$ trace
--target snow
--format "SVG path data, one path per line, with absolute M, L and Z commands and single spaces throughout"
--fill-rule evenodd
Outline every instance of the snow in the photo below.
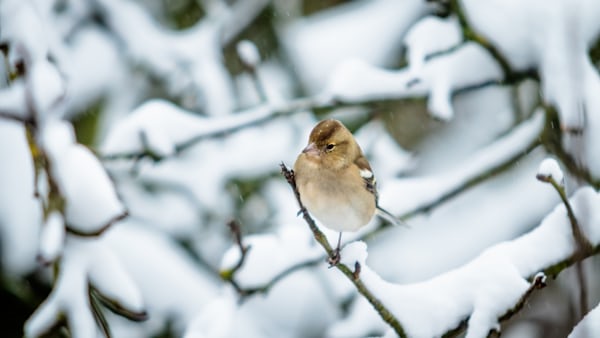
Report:
M 108 298 L 120 308 L 124 308 L 137 314 L 145 313 L 145 307 L 142 295 L 136 284 L 131 277 L 115 253 L 105 246 L 98 246 L 95 250 L 94 256 L 90 263 L 93 267 L 89 269 L 88 276 L 89 281 L 102 296 Z
M 8 0 L 1 3 L 0 8 L 0 14 L 3 24 L 1 39 L 18 45 L 18 50 L 12 51 L 9 60 L 10 64 L 14 65 L 16 60 L 26 56 L 32 61 L 44 60 L 47 55 L 49 47 L 47 39 L 47 28 L 44 21 L 37 12 L 37 8 L 32 1 Z
M 227 337 L 231 335 L 232 327 L 235 327 L 234 323 L 236 308 L 233 296 L 227 297 L 219 297 L 216 299 L 209 302 L 191 322 L 186 329 L 184 338 L 208 338 Z
M 600 25 L 591 18 L 600 13 L 600 6 L 597 2 L 588 0 L 570 1 L 556 1 L 549 5 L 541 0 L 531 1 L 524 7 L 517 1 L 491 1 L 463 0 L 463 4 L 469 21 L 475 29 L 497 46 L 515 68 L 519 70 L 538 68 L 542 82 L 543 95 L 546 101 L 557 106 L 563 128 L 581 128 L 583 123 L 581 105 L 587 98 L 582 88 L 587 85 L 580 81 L 588 76 L 589 71 L 585 64 L 588 60 L 587 51 L 600 29 Z
M 285 49 L 292 61 L 296 70 L 309 93 L 317 93 L 322 90 L 327 76 L 332 68 L 347 59 L 358 59 L 367 63 L 382 66 L 392 62 L 400 49 L 400 42 L 409 26 L 427 12 L 429 6 L 420 0 L 407 0 L 401 1 L 380 0 L 376 1 L 351 3 L 334 7 L 318 14 L 294 21 L 286 25 L 281 34 Z
M 477 44 L 469 42 L 456 49 L 453 53 L 443 54 L 432 59 L 421 67 L 418 72 L 414 69 L 386 70 L 370 65 L 357 59 L 347 60 L 336 67 L 329 78 L 326 87 L 320 95 L 326 100 L 338 100 L 344 102 L 360 102 L 387 99 L 398 99 L 428 96 L 428 109 L 433 116 L 442 120 L 448 120 L 453 117 L 452 97 L 456 90 L 484 84 L 493 81 L 501 80 L 503 76 L 500 68 L 495 61 L 484 48 Z
M 141 292 L 149 319 L 142 325 L 149 327 L 163 327 L 167 321 L 175 319 L 172 323 L 176 331 L 181 333 L 188 323 L 217 293 L 217 280 L 198 267 L 197 263 L 179 246 L 172 240 L 134 220 L 125 220 L 117 226 L 111 227 L 103 237 L 104 244 L 117 256 L 125 269 Z
M 537 175 L 539 177 L 546 181 L 552 178 L 557 184 L 562 185 L 564 184 L 564 175 L 557 161 L 553 158 L 546 158 L 540 163 Z
M 596 307 L 586 314 L 584 318 L 574 327 L 568 338 L 581 338 L 590 337 L 590 335 L 595 333 L 600 332 L 600 307 L 596 305 Z
M 60 213 L 55 211 L 48 216 L 41 233 L 40 246 L 38 255 L 38 259 L 42 261 L 44 265 L 55 261 L 61 253 L 64 245 L 66 231 L 63 218 Z
M 404 40 L 406 46 L 408 50 L 408 66 L 411 72 L 416 75 L 420 74 L 427 60 L 432 54 L 446 51 L 453 47 L 456 47 L 462 40 L 462 34 L 458 20 L 454 15 L 444 19 L 437 17 L 426 17 L 415 23 L 407 33 Z
M 467 337 L 477 337 L 486 336 L 490 329 L 498 328 L 498 318 L 515 305 L 521 296 L 529 286 L 527 279 L 532 277 L 544 269 L 568 259 L 577 249 L 571 231 L 565 208 L 562 202 L 532 231 L 514 240 L 503 242 L 489 248 L 470 262 L 458 268 L 424 281 L 410 284 L 394 284 L 385 281 L 366 264 L 366 245 L 361 242 L 355 242 L 347 245 L 344 249 L 345 257 L 342 262 L 352 267 L 355 260 L 361 264 L 361 278 L 367 288 L 387 306 L 400 322 L 411 337 L 426 337 L 439 336 L 458 325 L 463 320 L 469 316 Z M 600 197 L 592 188 L 581 188 L 572 195 L 571 201 L 576 213 L 582 221 L 584 230 L 590 240 L 597 245 L 600 240 L 600 233 L 594 225 L 600 221 L 600 214 L 589 207 L 600 201 Z M 347 333 L 356 336 L 362 332 L 366 333 L 372 324 L 365 322 L 361 326 L 361 331 L 357 332 L 357 323 L 350 323 L 351 320 L 361 320 L 352 315 L 350 318 L 332 325 L 330 332 L 332 336 L 342 336 Z
M 231 113 L 235 105 L 235 100 L 231 78 L 223 63 L 219 33 L 222 23 L 218 20 L 202 20 L 196 25 L 182 32 L 173 32 L 160 27 L 138 3 L 131 1 L 102 0 L 97 3 L 106 14 L 107 24 L 125 44 L 128 56 L 135 62 L 145 67 L 164 83 L 170 94 L 183 95 L 187 107 L 202 110 L 209 115 L 227 115 Z
M 42 219 L 42 210 L 38 199 L 34 198 L 34 175 L 32 158 L 29 152 L 29 146 L 25 137 L 25 130 L 22 125 L 9 121 L 0 120 L 0 156 L 2 163 L 11 164 L 0 166 L 0 185 L 3 191 L 0 195 L 0 239 L 1 259 L 3 268 L 6 273 L 13 276 L 20 276 L 25 275 L 34 269 L 39 246 L 39 241 Z
M 543 114 L 539 111 L 529 120 L 524 122 L 508 134 L 472 155 L 469 160 L 455 167 L 447 167 L 441 174 L 430 177 L 419 177 L 401 178 L 394 180 L 388 180 L 380 189 L 380 205 L 394 214 L 400 215 L 417 209 L 421 206 L 429 204 L 455 189 L 465 184 L 468 180 L 481 173 L 486 172 L 491 168 L 516 156 L 528 148 L 537 138 L 543 127 Z M 404 196 L 412 196 L 409 200 Z
M 361 266 L 366 265 L 366 260 L 368 255 L 367 252 L 367 246 L 365 242 L 361 241 L 357 241 L 349 244 L 344 247 L 343 254 L 340 262 L 352 268 L 354 267 L 355 263 L 359 263 Z
M 0 89 L 0 111 L 8 113 L 18 117 L 25 118 L 28 114 L 25 104 L 25 85 L 23 79 L 19 79 L 15 81 L 10 87 Z
M 169 102 L 157 99 L 148 101 L 137 108 L 131 114 L 116 125 L 107 136 L 101 147 L 102 154 L 108 155 L 135 152 L 140 152 L 146 149 L 152 151 L 161 156 L 173 155 L 177 148 L 178 144 L 195 137 L 202 137 L 203 135 L 216 134 L 250 123 L 257 122 L 267 118 L 273 114 L 272 108 L 266 105 L 233 115 L 220 118 L 204 118 L 193 114 L 180 108 Z
M 57 120 L 59 121 L 49 121 L 42 132 L 42 138 L 45 150 L 49 157 L 52 170 L 51 175 L 56 181 L 65 200 L 65 217 L 68 227 L 86 233 L 94 233 L 105 227 L 111 221 L 123 214 L 125 210 L 118 197 L 112 182 L 99 161 L 87 148 L 74 142 L 75 138 L 72 126 L 68 122 Z
M 24 330 L 26 337 L 37 337 L 44 333 L 56 323 L 62 313 L 66 316 L 68 326 L 73 337 L 80 338 L 96 336 L 97 328 L 89 302 L 89 284 L 96 289 L 109 300 L 131 312 L 136 313 L 143 312 L 143 304 L 138 290 L 135 285 L 131 283 L 126 272 L 121 269 L 118 261 L 99 239 L 87 239 L 68 236 L 66 242 L 60 266 L 54 287 L 48 297 L 26 322 Z
M 57 68 L 47 60 L 41 60 L 32 64 L 30 70 L 27 81 L 33 105 L 34 112 L 37 114 L 38 121 L 44 121 L 47 115 L 54 112 L 60 102 L 64 97 L 66 93 L 65 88 L 65 83 Z
M 236 45 L 237 52 L 241 60 L 247 67 L 251 68 L 255 68 L 260 63 L 261 59 L 260 54 L 255 44 L 248 40 L 242 40 Z
M 596 44 L 600 6 L 595 0 L 520 1 L 510 0 L 458 1 L 472 29 L 504 55 L 513 70 L 540 74 L 525 91 L 522 84 L 494 85 L 505 78 L 501 68 L 485 47 L 464 41 L 456 17 L 440 18 L 431 15 L 434 5 L 420 0 L 347 2 L 307 15 L 300 1 L 271 3 L 264 0 L 198 3 L 205 15 L 189 28 L 171 30 L 172 18 L 157 1 L 110 0 L 59 2 L 5 0 L 0 3 L 1 41 L 9 43 L 8 69 L 25 59 L 29 75 L 0 85 L 0 112 L 37 120 L 33 138 L 48 156 L 50 170 L 34 180 L 33 164 L 23 125 L 0 117 L 0 229 L 2 272 L 10 285 L 25 285 L 20 277 L 34 273 L 36 253 L 42 263 L 57 262 L 58 272 L 50 295 L 25 324 L 26 336 L 36 336 L 52 326 L 60 313 L 66 320 L 70 337 L 96 337 L 99 331 L 88 306 L 88 284 L 117 304 L 139 314 L 149 313 L 149 320 L 139 324 L 105 311 L 115 337 L 147 338 L 169 329 L 175 337 L 286 337 L 394 335 L 369 304 L 337 269 L 328 269 L 323 252 L 300 217 L 291 190 L 278 173 L 279 162 L 292 163 L 315 120 L 335 116 L 350 122 L 378 180 L 381 206 L 398 215 L 424 210 L 408 219 L 411 229 L 381 228 L 377 219 L 355 234 L 343 235 L 342 261 L 352 269 L 360 261 L 364 282 L 405 324 L 410 336 L 439 336 L 469 317 L 467 337 L 486 336 L 490 329 L 502 328 L 507 338 L 540 333 L 525 314 L 527 330 L 507 330 L 496 321 L 530 285 L 528 281 L 545 267 L 565 259 L 576 249 L 566 214 L 557 194 L 535 180 L 535 175 L 569 176 L 543 147 L 534 147 L 544 127 L 562 128 L 562 148 L 597 181 L 599 176 L 600 78 L 589 48 Z M 250 246 L 245 264 L 233 275 L 242 288 L 263 286 L 288 268 L 311 262 L 274 283 L 267 292 L 243 298 L 218 276 L 218 270 L 232 269 L 241 256 L 224 224 L 234 216 L 243 223 L 244 243 Z M 598 193 L 583 180 L 570 182 L 571 201 L 577 218 L 591 243 L 598 244 Z M 248 40 L 238 43 L 237 55 L 257 72 L 231 75 L 223 58 L 241 37 L 261 42 L 264 22 L 261 13 L 272 13 L 268 31 L 278 42 L 259 52 Z M 76 142 L 70 121 L 91 111 L 98 116 L 95 133 L 100 160 L 90 150 Z M 48 191 L 46 175 L 56 181 L 67 202 L 64 216 L 54 211 L 44 219 L 43 202 Z M 539 104 L 539 90 L 543 104 L 557 107 L 561 125 L 544 126 L 544 112 L 531 113 Z M 572 336 L 595 335 L 596 308 L 574 329 Z M 94 233 L 127 209 L 130 216 L 94 238 L 77 237 L 67 230 Z M 569 295 L 575 286 L 561 275 L 556 285 L 560 295 Z M 114 159 L 147 151 L 163 159 Z M 397 136 L 394 124 L 406 123 L 413 136 Z M 505 171 L 482 179 L 492 168 L 505 165 Z M 564 321 L 565 313 L 552 303 L 548 308 Z M 531 103 L 513 113 L 512 100 Z M 338 233 L 322 229 L 333 245 Z M 592 287 L 588 292 L 592 305 L 598 301 Z M 34 183 L 39 186 L 42 198 L 33 197 Z M 595 284 L 592 265 L 588 265 L 590 285 Z M 257 77 L 265 93 L 256 91 Z
M 249 248 L 244 261 L 243 268 L 235 273 L 235 278 L 243 287 L 250 288 L 262 287 L 283 271 L 288 267 L 305 261 L 317 259 L 323 255 L 322 249 L 312 244 L 311 232 L 304 228 L 287 226 L 281 229 L 281 234 L 271 234 L 247 236 L 244 240 L 244 244 Z M 223 255 L 223 259 L 220 267 L 221 271 L 227 271 L 231 269 L 239 262 L 240 256 L 239 247 L 233 246 Z

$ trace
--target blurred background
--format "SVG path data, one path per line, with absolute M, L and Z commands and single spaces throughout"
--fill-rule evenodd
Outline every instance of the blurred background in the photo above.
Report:
M 557 127 L 573 122 L 574 127 L 595 126 L 596 117 L 580 124 L 566 108 L 572 91 L 585 92 L 586 65 L 578 67 L 578 55 L 546 60 L 554 51 L 536 40 L 567 33 L 544 26 L 563 22 L 558 4 L 551 14 L 540 0 L 531 4 L 460 1 L 390 0 L 354 1 L 282 0 L 84 0 L 1 0 L 0 5 L 0 32 L 3 54 L 0 112 L 18 116 L 0 120 L 0 246 L 1 252 L 0 325 L 3 337 L 22 337 L 24 324 L 58 283 L 53 274 L 61 269 L 60 258 L 48 267 L 39 264 L 39 244 L 47 209 L 32 193 L 41 178 L 34 175 L 35 136 L 27 138 L 27 104 L 41 102 L 35 116 L 56 115 L 73 125 L 77 141 L 92 151 L 107 172 L 128 215 L 94 239 L 114 253 L 139 290 L 149 318 L 134 322 L 103 308 L 91 310 L 102 314 L 114 337 L 360 337 L 385 335 L 388 327 L 337 270 L 327 268 L 324 255 L 301 218 L 292 191 L 279 172 L 281 161 L 291 167 L 315 123 L 326 117 L 340 118 L 355 134 L 377 175 L 382 205 L 407 220 L 411 229 L 389 227 L 375 220 L 359 233 L 344 235 L 345 240 L 364 239 L 369 247 L 368 265 L 385 280 L 401 284 L 422 282 L 466 264 L 492 245 L 520 237 L 536 227 L 561 201 L 553 188 L 534 179 L 540 162 L 547 157 L 556 157 L 565 171 L 567 192 L 588 185 L 598 190 L 597 150 L 589 131 L 579 138 Z M 501 324 L 503 337 L 566 337 L 582 316 L 582 294 L 588 311 L 599 301 L 597 257 L 582 261 L 584 285 L 573 264 L 531 297 L 521 312 Z M 582 43 L 564 51 L 582 49 L 596 72 L 598 24 L 593 20 L 600 7 L 582 0 L 579 30 L 566 29 L 571 40 Z M 70 321 L 62 317 L 46 337 L 69 337 Z M 49 64 L 58 77 L 33 70 L 37 64 Z M 249 249 L 241 265 L 237 234 Z M 82 195 L 95 184 L 79 181 Z M 73 234 L 67 223 L 65 251 Z M 324 230 L 332 243 L 337 235 Z M 61 88 L 53 99 L 55 83 Z

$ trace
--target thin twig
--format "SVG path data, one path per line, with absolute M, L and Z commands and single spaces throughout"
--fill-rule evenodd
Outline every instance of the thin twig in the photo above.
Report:
M 553 106 L 541 104 L 546 114 L 546 124 L 543 132 L 540 137 L 542 143 L 548 152 L 554 154 L 568 170 L 573 175 L 577 178 L 586 182 L 597 190 L 600 189 L 600 178 L 596 177 L 586 168 L 579 164 L 579 162 L 574 159 L 574 157 L 563 148 L 562 135 L 562 131 L 560 127 L 560 122 L 557 110 Z
M 360 268 L 356 267 L 354 271 L 344 264 L 338 263 L 335 267 L 343 273 L 355 286 L 358 292 L 367 299 L 386 323 L 392 327 L 399 337 L 407 337 L 403 327 L 399 322 L 380 300 L 372 294 L 359 277 Z M 298 204 L 303 217 L 313 234 L 315 238 L 331 258 L 334 252 L 326 237 L 318 228 L 301 201 L 299 192 L 296 186 L 295 177 L 293 171 L 287 168 L 286 164 L 282 163 L 280 165 L 282 173 L 293 190 Z
M 241 297 L 241 301 L 255 294 L 264 294 L 269 292 L 271 288 L 275 285 L 280 281 L 291 275 L 295 272 L 306 268 L 313 267 L 319 263 L 323 263 L 324 259 L 323 257 L 319 257 L 316 259 L 305 261 L 299 264 L 293 265 L 282 271 L 276 275 L 268 282 L 261 286 L 249 288 L 242 287 L 233 277 L 225 281 L 230 283 Z
M 594 250 L 593 244 L 588 239 L 583 232 L 580 227 L 571 205 L 566 195 L 565 188 L 557 182 L 552 176 L 541 175 L 537 174 L 536 178 L 541 181 L 551 184 L 559 195 L 566 209 L 573 236 L 577 245 L 577 250 L 576 255 L 583 257 Z M 579 286 L 579 295 L 580 315 L 582 316 L 586 314 L 588 310 L 587 293 L 587 284 L 585 278 L 585 274 L 582 259 L 580 259 L 575 263 L 576 275 Z
M 144 321 L 148 319 L 148 313 L 145 311 L 140 312 L 136 312 L 126 308 L 122 305 L 115 301 L 110 299 L 104 295 L 95 288 L 90 283 L 89 287 L 89 293 L 99 300 L 101 303 L 114 313 L 129 319 L 133 321 L 140 322 Z
M 245 261 L 248 252 L 251 247 L 244 245 L 242 241 L 241 228 L 240 224 L 235 220 L 231 220 L 227 224 L 234 238 L 236 244 L 239 249 L 240 253 L 240 257 L 238 261 L 234 267 L 230 269 L 221 272 L 220 274 L 221 278 L 227 281 L 232 281 L 236 273 L 243 265 Z M 239 294 L 242 290 L 234 285 Z
M 587 238 L 582 231 L 571 205 L 567 197 L 566 192 L 563 186 L 559 184 L 552 176 L 547 176 L 542 178 L 538 175 L 537 178 L 543 181 L 544 180 L 552 185 L 560 197 L 562 201 L 565 206 L 569 220 L 572 232 L 578 246 L 578 249 L 585 253 L 589 252 L 593 250 L 593 245 Z

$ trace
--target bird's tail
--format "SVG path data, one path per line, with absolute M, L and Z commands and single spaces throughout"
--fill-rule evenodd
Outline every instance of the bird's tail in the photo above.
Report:
M 377 214 L 384 219 L 393 225 L 398 226 L 403 226 L 409 228 L 411 227 L 407 223 L 400 219 L 396 217 L 392 214 L 379 206 L 377 206 Z

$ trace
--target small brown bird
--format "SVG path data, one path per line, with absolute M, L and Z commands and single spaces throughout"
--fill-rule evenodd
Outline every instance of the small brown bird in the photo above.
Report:
M 307 210 L 325 226 L 330 229 L 340 232 L 334 258 L 330 262 L 333 266 L 339 262 L 339 256 L 341 236 L 343 231 L 356 231 L 368 223 L 376 213 L 394 224 L 402 224 L 400 220 L 378 206 L 378 198 L 375 177 L 368 162 L 350 131 L 339 121 L 332 119 L 320 121 L 310 133 L 308 144 L 298 156 L 294 166 L 294 172 L 297 186 L 301 200 Z

